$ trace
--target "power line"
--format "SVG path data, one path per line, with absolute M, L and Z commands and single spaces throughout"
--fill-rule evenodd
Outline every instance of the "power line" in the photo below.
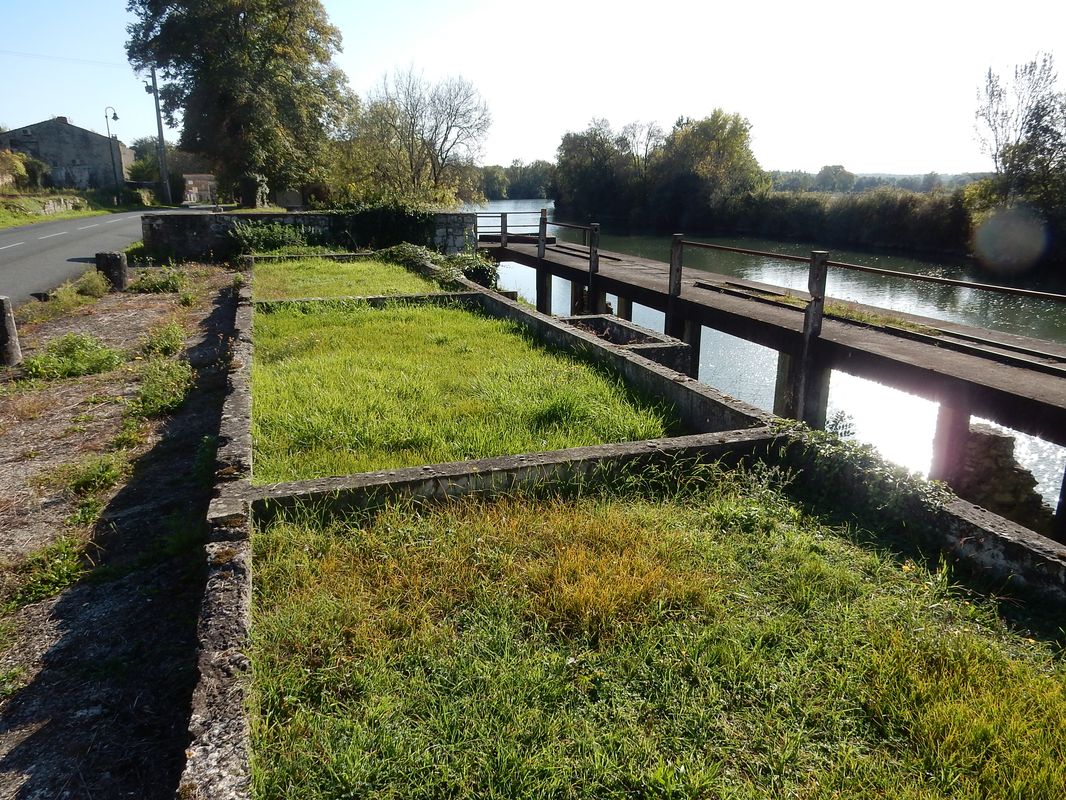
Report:
M 24 52 L 0 49 L 0 55 L 11 55 L 44 60 L 61 61 L 75 63 L 89 64 L 114 68 L 131 68 L 129 64 L 125 63 L 121 64 L 114 62 L 106 62 L 87 59 Z

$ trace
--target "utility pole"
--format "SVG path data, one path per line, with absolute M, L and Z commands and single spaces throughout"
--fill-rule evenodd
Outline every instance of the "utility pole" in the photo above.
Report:
M 146 91 L 154 95 L 158 134 L 157 145 L 157 161 L 159 168 L 163 201 L 167 206 L 172 204 L 171 191 L 167 167 L 164 137 L 155 67 L 151 66 L 151 87 L 145 87 Z

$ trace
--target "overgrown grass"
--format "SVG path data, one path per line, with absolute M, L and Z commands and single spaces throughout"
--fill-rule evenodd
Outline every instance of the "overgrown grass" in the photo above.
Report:
M 19 324 L 29 324 L 47 321 L 66 315 L 81 306 L 93 303 L 106 294 L 110 287 L 104 277 L 94 270 L 90 270 L 74 281 L 65 282 L 50 292 L 46 301 L 35 300 L 19 307 L 16 311 L 16 318 Z
M 893 315 L 859 309 L 844 303 L 830 301 L 824 304 L 824 315 L 828 317 L 834 317 L 862 324 L 881 327 L 893 327 L 930 336 L 939 336 L 941 331 L 919 323 Z M 759 292 L 770 297 L 774 300 L 795 307 L 805 309 L 808 304 L 807 300 L 788 293 L 782 294 L 766 292 Z
M 516 326 L 458 309 L 395 305 L 382 310 L 351 304 L 346 307 L 305 306 L 256 315 L 254 325 L 256 348 L 253 369 L 253 429 L 256 482 L 281 481 L 662 436 L 674 426 L 671 412 L 631 397 L 618 381 L 609 380 L 584 363 L 545 352 L 519 333 Z
M 421 511 L 396 507 L 364 520 L 321 523 L 311 513 L 255 532 L 256 583 L 253 605 L 253 759 L 255 796 L 263 798 L 405 797 L 608 798 L 639 797 L 1060 798 L 1066 795 L 1066 668 L 1051 646 L 1007 632 L 988 605 L 952 590 L 948 575 L 861 549 L 846 534 L 806 517 L 759 477 L 709 472 L 704 486 L 658 493 L 637 479 L 613 492 L 575 499 L 464 501 Z
M 139 275 L 128 285 L 128 291 L 138 293 L 179 293 L 185 288 L 187 280 L 185 275 L 181 270 L 170 267 L 150 267 L 140 270 Z
M 256 299 L 273 299 L 311 297 L 367 296 L 390 294 L 422 294 L 442 291 L 441 287 L 433 281 L 418 275 L 397 264 L 375 259 L 342 262 L 317 258 L 309 258 L 291 261 L 258 261 L 254 267 L 254 292 Z
M 75 583 L 85 574 L 84 545 L 75 535 L 63 535 L 47 546 L 29 555 L 16 571 L 17 586 L 4 599 L 3 611 L 7 612 L 28 604 L 56 595 Z
M 48 343 L 43 352 L 26 359 L 23 365 L 24 372 L 29 378 L 52 379 L 67 378 L 101 373 L 113 369 L 123 362 L 123 357 L 121 353 L 100 343 L 95 337 L 85 334 L 68 333 Z
M 184 346 L 185 333 L 180 324 L 176 322 L 170 322 L 161 324 L 151 329 L 146 335 L 141 344 L 141 351 L 148 356 L 160 356 L 164 357 L 174 355 L 180 352 Z
M 194 383 L 196 373 L 187 361 L 158 357 L 153 357 L 145 361 L 139 368 L 139 382 L 136 395 L 130 402 L 126 412 L 133 418 L 143 418 L 156 417 L 173 411 L 181 406 Z

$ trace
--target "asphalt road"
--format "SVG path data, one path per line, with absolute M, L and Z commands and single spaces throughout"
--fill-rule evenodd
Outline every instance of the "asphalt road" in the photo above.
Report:
M 0 294 L 11 298 L 16 306 L 26 301 L 35 293 L 49 291 L 65 281 L 77 277 L 95 264 L 95 253 L 122 250 L 141 239 L 141 217 L 144 212 L 137 211 L 34 224 L 0 230 Z

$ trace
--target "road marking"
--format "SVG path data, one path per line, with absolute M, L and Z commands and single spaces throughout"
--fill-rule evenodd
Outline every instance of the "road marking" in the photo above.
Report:
M 83 230 L 91 228 L 96 227 L 100 224 L 98 223 L 81 227 L 77 228 L 78 231 Z
M 38 240 L 41 240 L 67 234 L 69 232 L 60 232 L 40 237 L 38 237 Z
M 16 243 L 0 247 L 0 250 L 3 250 L 19 246 L 20 246 L 25 243 L 23 242 L 18 242 L 20 243 Z
M 120 220 L 110 220 L 100 223 L 105 225 L 108 224 L 113 224 L 111 223 L 118 221 L 122 221 Z

